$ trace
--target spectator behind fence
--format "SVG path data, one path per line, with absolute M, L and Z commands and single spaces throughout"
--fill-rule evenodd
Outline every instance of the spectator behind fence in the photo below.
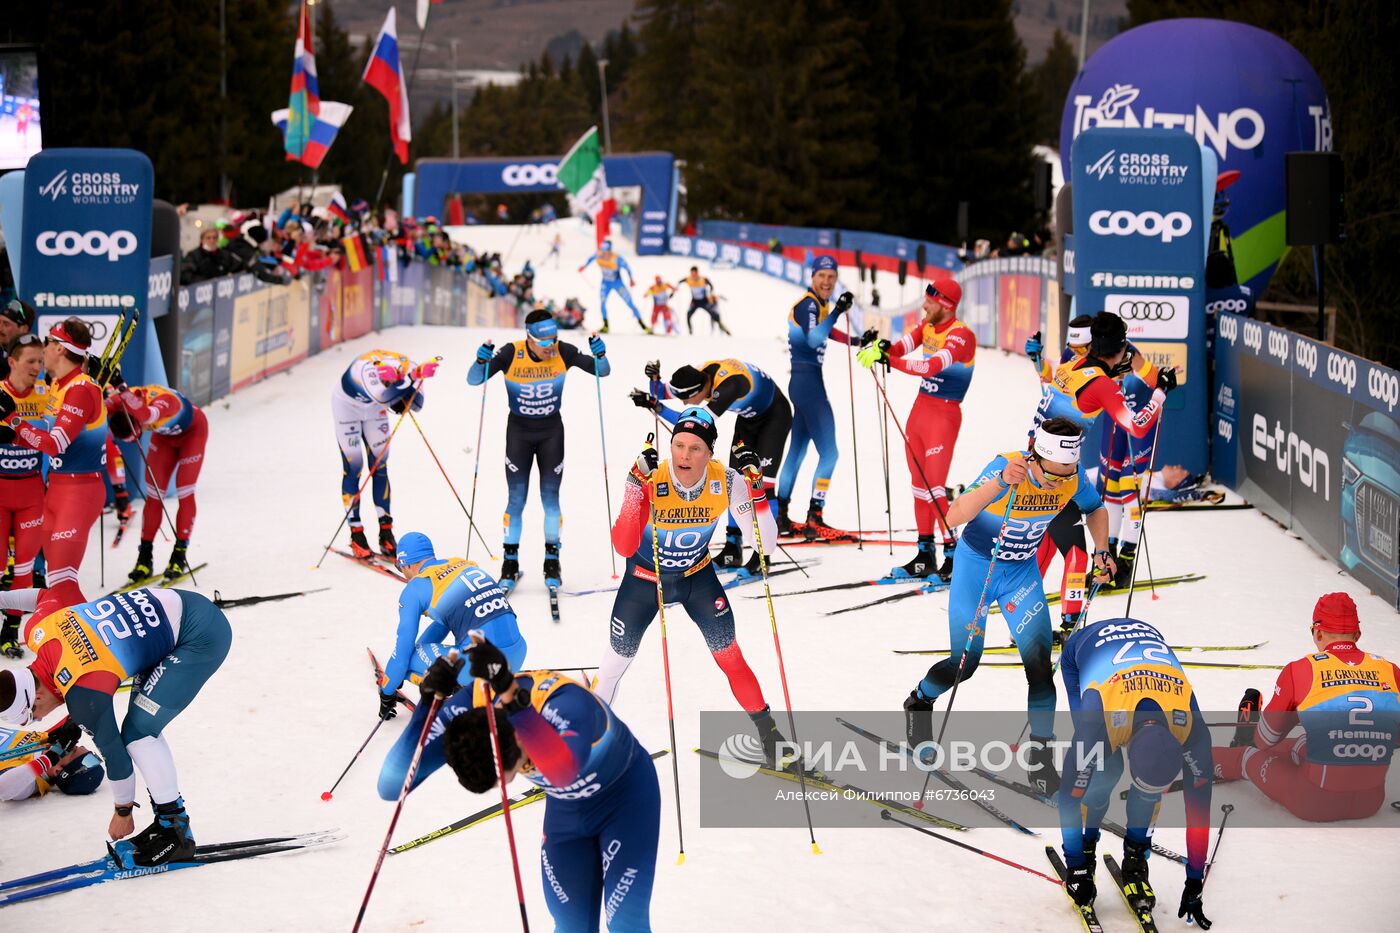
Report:
M 212 225 L 201 229 L 199 245 L 184 256 L 181 267 L 180 283 L 185 285 L 226 275 L 238 270 L 238 260 L 227 251 L 219 247 L 220 231 Z

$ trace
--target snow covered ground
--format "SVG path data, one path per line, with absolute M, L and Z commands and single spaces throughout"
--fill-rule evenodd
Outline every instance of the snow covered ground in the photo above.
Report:
M 374 794 L 378 766 L 406 718 L 386 724 L 329 804 L 320 799 L 374 723 L 376 704 L 364 647 L 388 655 L 399 586 L 334 555 L 312 570 L 339 518 L 339 461 L 330 422 L 329 390 L 352 357 L 377 346 L 444 359 L 419 420 L 463 497 L 470 496 L 480 396 L 464 379 L 478 343 L 519 333 L 422 327 L 394 329 L 341 346 L 214 406 L 192 558 L 209 563 L 198 588 L 230 597 L 329 587 L 305 598 L 229 610 L 236 638 L 225 666 L 168 731 L 197 837 L 203 842 L 341 827 L 350 837 L 332 849 L 109 884 L 5 910 L 0 929 L 36 928 L 59 920 L 90 930 L 186 931 L 329 930 L 350 927 L 392 810 Z M 652 913 L 658 931 L 795 927 L 822 930 L 1069 930 L 1075 923 L 1061 892 L 1045 882 L 918 834 L 889 827 L 817 830 L 823 855 L 810 854 L 804 829 L 704 830 L 699 819 L 698 711 L 736 709 L 728 684 L 679 610 L 669 624 L 687 860 L 676 867 L 671 764 L 658 761 L 663 797 L 660 850 Z M 1211 654 L 1209 660 L 1282 664 L 1309 650 L 1308 615 L 1318 594 L 1341 588 L 1357 598 L 1369 650 L 1400 656 L 1400 628 L 1394 611 L 1256 510 L 1150 518 L 1149 540 L 1155 574 L 1206 573 L 1206 581 L 1135 598 L 1134 611 L 1185 643 L 1269 642 L 1246 655 Z M 606 467 L 613 501 L 652 420 L 625 399 L 647 360 L 660 357 L 664 374 L 682 363 L 734 355 L 758 363 L 787 385 L 786 316 L 798 290 L 753 272 L 711 269 L 733 337 L 713 336 L 698 318 L 696 337 L 648 338 L 615 306 L 608 343 L 614 374 L 603 381 L 607 464 L 602 456 L 594 382 L 579 372 L 568 377 L 563 410 L 568 430 L 562 555 L 566 589 L 603 585 L 611 576 L 603 479 Z M 1206 890 L 1206 911 L 1221 931 L 1310 929 L 1333 925 L 1341 902 L 1353 931 L 1393 929 L 1400 814 L 1387 807 L 1362 828 L 1271 830 L 1230 827 Z M 883 609 L 828 618 L 821 612 L 884 594 L 867 590 L 776 601 L 793 701 L 799 709 L 896 710 L 930 658 L 894 655 L 893 648 L 947 647 L 946 595 L 919 596 Z M 371 930 L 511 929 L 519 921 L 502 820 L 387 860 L 365 924 Z M 50 797 L 0 808 L 0 878 L 16 876 L 98 856 L 110 809 L 106 787 L 91 798 Z M 563 624 L 551 624 L 540 576 L 542 512 L 532 490 L 521 553 L 526 577 L 513 598 L 535 667 L 594 665 L 607 638 L 611 594 L 563 598 Z M 993 454 L 1020 446 L 1039 391 L 1028 361 L 979 349 L 951 480 L 968 481 Z M 396 531 L 424 530 L 446 556 L 466 549 L 466 521 L 411 423 L 404 423 L 390 455 Z M 669 745 L 658 629 L 654 625 L 622 686 L 616 709 L 649 750 Z M 857 522 L 845 353 L 833 343 L 825 367 L 843 451 L 826 513 L 829 523 L 852 528 Z M 496 379 L 489 387 L 477 519 L 499 559 L 498 516 L 503 510 L 504 391 Z M 395 840 L 408 840 L 499 799 L 466 794 L 444 770 L 409 798 Z M 884 527 L 884 492 L 873 389 L 857 368 L 856 396 L 864 525 Z M 540 295 L 582 297 L 596 327 L 596 270 L 577 275 L 592 236 L 566 223 L 563 267 L 539 270 Z M 782 695 L 763 601 L 735 599 L 740 644 L 774 706 Z M 816 584 L 880 575 L 909 551 L 805 548 Z M 985 668 L 961 689 L 959 708 L 1022 709 L 1025 693 L 1020 670 Z M 1190 671 L 1203 708 L 1232 709 L 1247 685 L 1268 692 L 1274 671 Z M 529 913 L 537 929 L 551 927 L 536 866 L 542 806 L 515 816 Z M 477 249 L 511 249 L 507 268 L 544 258 L 553 231 L 478 226 L 467 237 Z M 1001 829 L 976 829 L 966 841 L 1043 871 L 1043 844 L 1059 840 L 1044 811 L 1040 840 Z M 1179 931 L 1180 868 L 1154 859 L 1160 928 Z M 904 458 L 892 449 L 895 529 L 914 525 Z M 640 291 L 658 273 L 679 282 L 689 259 L 632 259 Z M 136 535 L 106 556 L 106 589 L 113 588 L 135 560 Z M 1099 897 L 1100 915 L 1111 930 L 1132 925 L 1112 889 Z M 916 380 L 892 373 L 891 400 L 902 415 L 914 399 Z M 1219 788 L 1220 801 L 1272 808 L 1248 785 Z M 102 593 L 95 542 L 82 571 L 85 592 Z M 815 457 L 810 454 L 793 501 L 802 514 Z M 1093 606 L 1097 618 L 1121 612 L 1125 599 L 1104 597 Z M 1184 831 L 1163 828 L 1158 841 L 1184 852 Z M 790 574 L 774 581 L 775 592 L 812 584 Z M 1006 632 L 994 616 L 989 643 L 1005 644 Z M 727 449 L 730 419 L 721 419 L 721 447 Z

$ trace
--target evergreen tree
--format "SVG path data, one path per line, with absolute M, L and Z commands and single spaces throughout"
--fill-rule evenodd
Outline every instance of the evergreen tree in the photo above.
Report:
M 699 26 L 710 0 L 639 0 L 635 15 L 640 22 L 637 55 L 630 68 L 625 86 L 626 114 L 614 135 L 620 149 L 660 149 L 674 152 L 681 159 L 694 160 L 703 132 L 705 106 L 694 84 L 694 58 L 698 41 Z
M 1057 27 L 1044 60 L 1030 69 L 1030 81 L 1036 96 L 1035 102 L 1037 111 L 1035 142 L 1055 148 L 1059 146 L 1059 133 L 1065 102 L 1078 72 L 1077 57 L 1065 33 Z

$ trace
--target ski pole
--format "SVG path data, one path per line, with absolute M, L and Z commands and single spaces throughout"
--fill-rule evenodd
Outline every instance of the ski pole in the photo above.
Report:
M 770 620 L 789 726 L 794 746 L 800 748 L 785 670 L 778 629 L 769 584 L 767 560 L 763 545 L 756 507 L 751 500 L 750 508 L 755 547 L 758 554 L 766 604 Z M 807 793 L 803 763 L 799 759 L 797 771 L 809 833 L 812 854 L 820 855 L 821 851 L 815 839 L 814 830 Z M 762 476 L 760 472 L 759 479 L 761 489 Z
M 602 450 L 603 475 L 605 490 L 605 501 L 607 512 L 607 524 L 610 529 L 612 523 L 612 517 L 610 497 L 610 483 L 608 477 L 608 467 L 601 388 L 601 377 L 597 370 L 598 358 L 594 357 L 594 366 L 595 384 L 599 417 L 600 439 Z M 618 579 L 615 549 L 608 547 L 612 572 L 611 579 Z
M 988 593 L 996 565 L 996 561 L 1014 505 L 1016 494 L 1016 486 L 1012 485 L 1008 491 L 1008 501 L 996 539 L 991 550 L 989 565 L 977 606 L 971 623 L 968 627 L 968 635 L 960 655 L 957 669 L 949 701 L 935 746 L 941 746 L 962 677 L 970 647 L 977 634 L 981 631 L 981 623 Z M 923 808 L 925 795 L 934 769 L 930 769 L 926 774 L 923 789 L 914 805 L 918 810 Z
M 1065 643 L 1069 637 L 1088 624 L 1088 612 L 1090 605 L 1102 586 L 1098 581 L 1094 581 L 1091 585 L 1076 622 L 1069 634 L 1065 636 Z M 1014 752 L 1025 738 L 1029 723 L 1029 716 L 1016 741 L 1011 747 Z M 1063 657 L 1063 642 L 1060 655 L 1052 665 L 1051 672 L 1052 679 Z M 1091 567 L 1090 572 L 1091 580 L 1094 575 Z
M 529 926 L 521 877 L 511 813 L 512 808 L 507 789 L 502 749 L 495 717 L 496 710 L 495 701 L 490 684 L 485 683 L 486 706 L 485 710 L 495 759 L 502 800 L 502 814 L 505 824 L 519 906 L 524 933 L 529 933 Z
M 388 847 L 408 794 L 413 784 L 430 731 L 444 698 L 435 693 L 429 707 L 387 831 L 383 842 L 380 846 L 373 871 L 351 933 L 358 933 L 365 914 L 387 852 Z M 449 652 L 449 660 L 455 662 L 456 650 Z
M 395 423 L 384 445 L 359 488 L 347 506 L 346 511 L 328 543 L 323 550 L 321 557 L 312 569 L 319 569 L 333 546 L 336 538 L 349 519 L 353 511 L 361 499 L 364 490 L 369 484 L 375 472 L 386 457 L 395 436 L 417 396 L 417 390 Z
M 387 719 L 379 718 L 366 739 L 352 757 L 350 761 L 329 790 L 322 792 L 321 801 L 331 801 L 333 793 L 356 762 L 361 754 Z
M 859 471 L 859 450 L 857 437 L 854 395 L 853 354 L 850 335 L 846 339 L 848 370 L 848 385 L 851 420 L 852 449 L 854 468 L 857 511 L 857 528 L 858 550 L 863 550 L 863 536 L 861 512 L 860 476 Z
M 891 486 L 888 441 L 889 436 L 887 415 L 880 401 L 881 392 L 875 398 L 877 409 L 877 415 L 879 419 L 886 504 L 888 549 L 891 557 L 894 553 L 893 544 Z M 872 367 L 872 372 L 878 389 L 882 388 L 878 375 Z
M 472 515 L 461 498 L 450 478 L 412 412 L 408 409 L 408 415 L 419 434 L 457 502 L 468 519 L 471 531 L 476 534 L 488 551 L 488 559 L 495 559 L 484 537 L 474 522 Z
M 662 646 L 663 665 L 667 703 L 668 725 L 672 750 L 676 749 L 675 727 L 665 614 L 665 605 L 661 577 L 659 553 L 659 540 L 656 522 L 654 483 L 649 481 L 649 507 L 651 514 L 653 565 L 656 576 L 656 591 Z M 678 755 L 672 753 L 672 760 L 678 834 L 679 852 L 677 864 L 682 864 L 685 859 L 678 764 Z M 648 436 L 649 445 L 655 436 Z
M 486 408 L 487 383 L 484 379 L 482 386 L 482 395 L 476 447 L 476 454 L 473 471 L 471 495 L 471 502 L 468 512 L 474 514 L 478 483 L 485 412 Z M 469 560 L 472 539 L 469 534 L 465 557 Z M 489 375 L 489 364 L 483 364 L 487 369 Z M 488 547 L 488 557 L 491 551 Z
M 1222 820 L 1220 826 L 1217 832 L 1216 842 L 1209 861 L 1206 866 L 1203 873 L 1204 877 L 1208 877 L 1219 850 L 1225 828 L 1230 815 L 1234 809 L 1233 804 L 1221 804 Z
M 942 841 L 1017 869 L 1042 878 L 1056 885 L 1062 885 L 1061 881 L 1037 870 L 971 845 L 922 827 L 906 822 L 897 818 L 888 810 L 882 810 L 881 817 L 886 820 L 933 837 Z
M 775 546 L 781 553 L 788 558 L 789 562 L 795 565 L 799 571 L 810 580 L 810 575 L 799 561 L 791 555 L 787 548 L 780 543 Z
M 100 587 L 105 590 L 105 552 L 106 548 L 99 546 L 99 557 Z M 105 541 L 105 503 L 104 508 L 99 514 L 99 544 Z
M 1149 475 L 1155 471 L 1155 464 L 1165 416 L 1165 407 L 1163 407 L 1158 416 L 1149 463 Z M 1131 617 L 1131 608 L 1136 581 L 1138 564 L 1135 559 L 1132 569 L 1127 602 L 1124 612 L 1125 617 Z M 1139 527 L 1139 540 L 1143 539 L 1147 514 L 1146 510 L 1141 510 L 1142 521 Z

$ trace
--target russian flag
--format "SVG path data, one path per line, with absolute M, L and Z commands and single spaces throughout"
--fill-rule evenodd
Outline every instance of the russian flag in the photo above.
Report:
M 309 137 L 299 159 L 288 152 L 287 160 L 300 161 L 314 169 L 319 167 L 337 134 L 353 110 L 352 106 L 332 101 L 322 101 L 320 105 L 320 112 L 314 117 Z M 271 120 L 285 136 L 289 133 L 290 109 L 282 109 L 271 113 Z
M 408 145 L 411 139 L 411 126 L 406 82 L 402 70 L 396 31 L 396 9 L 391 5 L 362 79 L 384 96 L 389 106 L 390 132 L 396 154 L 402 164 L 408 164 Z
M 304 161 L 306 150 L 310 142 L 314 125 L 321 108 L 312 36 L 308 15 L 306 0 L 301 0 L 299 24 L 294 50 L 294 60 L 289 99 L 287 127 L 284 143 L 288 161 Z

